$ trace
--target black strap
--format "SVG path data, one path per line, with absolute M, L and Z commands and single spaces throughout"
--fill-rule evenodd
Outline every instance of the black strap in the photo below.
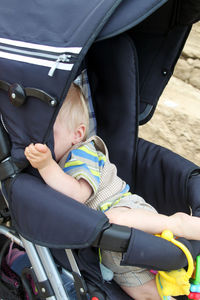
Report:
M 27 161 L 19 162 L 15 162 L 11 156 L 11 144 L 9 136 L 5 129 L 1 121 L 0 124 L 0 181 L 4 180 L 10 177 L 13 177 L 28 165 L 28 163 Z
M 37 98 L 47 103 L 52 106 L 55 106 L 57 103 L 57 101 L 51 96 L 45 92 L 41 90 L 34 88 L 29 88 L 29 87 L 24 89 L 27 97 L 28 97 L 28 96 Z
M 4 91 L 8 91 L 10 86 L 7 82 L 0 80 L 0 89 L 3 89 Z
M 34 88 L 29 87 L 25 88 L 20 85 L 16 83 L 12 84 L 12 85 L 4 81 L 0 80 L 0 89 L 2 89 L 7 92 L 8 92 L 11 103 L 16 106 L 21 106 L 25 101 L 27 97 L 33 97 L 37 98 L 51 106 L 56 106 L 57 104 L 57 100 L 53 97 L 47 93 L 42 90 Z
M 115 224 L 111 224 L 110 227 L 107 228 L 97 236 L 95 240 L 92 244 L 95 247 L 101 248 L 105 250 L 113 251 L 118 252 L 123 252 L 127 251 L 128 246 L 131 235 L 131 228 L 128 227 Z
M 9 157 L 7 158 L 3 161 L 0 163 L 0 181 L 7 179 L 7 178 L 15 176 L 15 175 L 21 171 L 21 167 L 20 169 L 13 161 L 12 157 Z

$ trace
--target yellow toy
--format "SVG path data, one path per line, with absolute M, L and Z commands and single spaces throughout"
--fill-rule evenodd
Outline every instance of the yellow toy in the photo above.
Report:
M 167 230 L 166 230 L 159 236 L 171 242 L 181 249 L 183 251 L 187 258 L 188 262 L 188 270 L 182 269 L 170 271 L 159 271 L 156 275 L 156 283 L 159 294 L 160 295 L 162 299 L 166 299 L 165 296 L 170 296 L 189 295 L 190 291 L 190 286 L 189 279 L 191 278 L 194 268 L 194 264 L 192 256 L 188 249 L 181 243 L 179 241 L 175 240 L 171 231 Z

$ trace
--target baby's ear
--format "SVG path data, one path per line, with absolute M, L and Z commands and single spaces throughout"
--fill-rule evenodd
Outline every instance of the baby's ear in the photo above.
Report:
M 74 144 L 76 144 L 80 142 L 84 139 L 86 131 L 86 126 L 84 124 L 80 124 L 75 131 L 74 136 Z

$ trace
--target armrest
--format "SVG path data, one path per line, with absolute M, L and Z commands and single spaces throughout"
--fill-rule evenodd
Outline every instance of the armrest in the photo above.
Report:
M 119 252 L 123 252 L 123 258 L 121 264 L 124 265 L 129 265 L 148 268 L 148 269 L 163 270 L 172 270 L 181 268 L 187 266 L 187 260 L 185 255 L 180 249 L 170 242 L 166 240 L 133 228 L 112 224 L 110 227 L 101 232 L 101 233 L 92 244 L 95 247 L 101 248 L 101 249 Z M 188 249 L 191 253 L 194 258 L 199 254 L 200 250 L 200 242 L 196 241 L 188 241 L 182 238 L 180 240 Z
M 62 249 L 68 248 L 75 249 L 89 247 L 103 229 L 109 227 L 109 223 L 106 215 L 99 211 L 94 210 L 60 193 L 46 185 L 41 179 L 26 173 L 20 173 L 12 179 L 7 180 L 2 184 L 3 192 L 7 199 L 13 223 L 18 233 L 28 240 L 41 246 Z
M 156 236 L 148 234 L 139 230 L 133 230 L 130 241 L 127 251 L 124 255 L 121 264 L 124 265 L 131 265 L 140 267 L 144 267 L 149 269 L 160 270 L 175 270 L 187 266 L 187 260 L 185 255 L 182 250 L 170 242 L 166 240 Z M 196 241 L 188 241 L 184 239 L 180 239 L 181 242 L 184 243 L 194 258 L 200 253 L 200 242 Z
M 8 197 L 12 218 L 18 233 L 27 239 L 39 245 L 59 249 L 71 248 L 75 249 L 86 248 L 91 246 L 100 247 L 108 250 L 125 252 L 123 262 L 123 264 L 151 267 L 161 269 L 178 268 L 186 264 L 185 256 L 178 248 L 169 242 L 157 237 L 135 229 L 108 223 L 108 219 L 102 212 L 96 211 L 55 191 L 43 183 L 40 179 L 28 174 L 21 173 L 9 182 L 8 186 L 3 185 L 8 193 Z

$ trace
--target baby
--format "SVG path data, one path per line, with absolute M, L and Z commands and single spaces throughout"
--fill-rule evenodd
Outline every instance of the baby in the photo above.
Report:
M 107 148 L 102 140 L 96 136 L 87 139 L 87 135 L 89 124 L 89 116 L 87 106 L 83 95 L 80 88 L 76 85 L 72 84 L 60 110 L 58 114 L 53 128 L 54 138 L 54 151 L 56 160 L 53 159 L 50 149 L 44 144 L 30 144 L 25 150 L 25 155 L 32 167 L 37 168 L 42 178 L 49 186 L 75 200 L 89 206 L 94 209 L 99 209 L 105 213 L 111 223 L 132 227 L 146 232 L 152 234 L 157 234 L 166 229 L 171 230 L 176 236 L 194 240 L 200 240 L 200 219 L 183 213 L 177 213 L 171 216 L 167 216 L 160 214 L 140 197 L 129 192 L 129 187 L 122 179 L 118 177 L 116 167 L 109 161 Z M 122 258 L 122 254 L 109 251 L 102 251 L 102 262 L 114 272 L 114 279 L 128 295 L 136 300 L 146 299 L 161 300 L 157 290 L 154 275 L 146 269 L 136 267 L 120 266 L 120 262 Z

